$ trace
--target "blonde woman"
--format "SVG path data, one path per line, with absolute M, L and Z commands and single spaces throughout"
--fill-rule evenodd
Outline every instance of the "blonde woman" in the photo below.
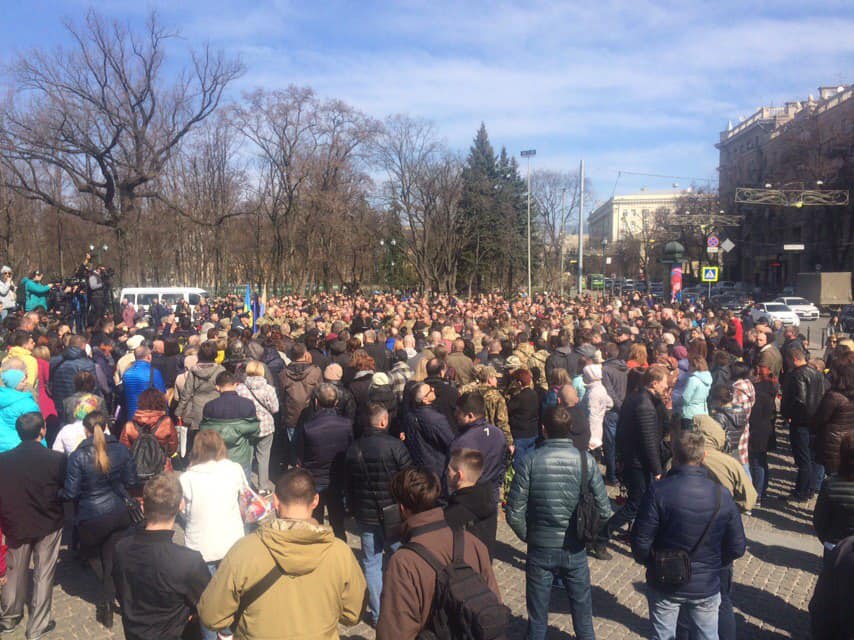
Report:
M 109 434 L 105 434 L 108 422 L 104 414 L 96 411 L 87 415 L 83 422 L 86 438 L 69 457 L 63 493 L 65 499 L 78 501 L 76 520 L 82 552 L 88 559 L 95 573 L 101 575 L 103 589 L 101 602 L 96 606 L 96 620 L 110 629 L 113 623 L 113 604 L 115 600 L 115 585 L 113 581 L 113 563 L 116 543 L 130 526 L 131 522 L 126 505 L 129 495 L 128 488 L 137 484 L 135 465 L 128 449 Z
M 266 381 L 264 364 L 256 360 L 250 360 L 245 367 L 245 381 L 237 386 L 237 394 L 253 401 L 260 424 L 260 429 L 254 447 L 254 456 L 258 471 L 258 488 L 265 491 L 273 491 L 274 485 L 270 480 L 269 473 L 270 459 L 275 429 L 274 416 L 279 410 L 279 403 L 277 394 L 274 388 Z

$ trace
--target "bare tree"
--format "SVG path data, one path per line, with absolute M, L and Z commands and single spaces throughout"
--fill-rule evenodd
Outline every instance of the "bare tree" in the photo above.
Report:
M 532 174 L 532 194 L 536 204 L 536 210 L 541 219 L 542 235 L 542 281 L 552 290 L 560 288 L 565 269 L 564 260 L 566 236 L 578 231 L 569 227 L 574 220 L 577 228 L 578 212 L 578 172 L 559 172 L 551 170 L 538 170 Z
M 39 50 L 21 56 L 13 68 L 19 105 L 11 101 L 0 114 L 0 153 L 10 179 L 7 186 L 27 197 L 43 201 L 59 211 L 110 229 L 117 238 L 120 254 L 120 275 L 123 271 L 129 229 L 138 212 L 140 199 L 155 197 L 156 181 L 185 136 L 216 109 L 228 84 L 242 73 L 242 65 L 207 47 L 192 55 L 192 64 L 171 83 L 164 78 L 164 44 L 175 35 L 160 24 L 155 13 L 150 16 L 144 31 L 138 34 L 125 25 L 107 21 L 90 11 L 82 26 L 66 25 L 74 43 L 72 48 L 51 53 Z M 63 188 L 57 193 L 46 183 L 54 169 L 60 171 Z

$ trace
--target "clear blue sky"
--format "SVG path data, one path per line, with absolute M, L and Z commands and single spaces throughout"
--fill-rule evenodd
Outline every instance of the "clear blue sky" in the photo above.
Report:
M 257 86 L 272 89 L 290 84 L 311 85 L 323 96 L 340 98 L 378 117 L 399 112 L 431 118 L 451 148 L 466 151 L 480 122 L 485 121 L 493 144 L 513 152 L 536 147 L 535 167 L 574 168 L 583 156 L 598 200 L 609 198 L 619 170 L 716 179 L 717 152 L 713 145 L 730 118 L 734 123 L 760 106 L 805 98 L 820 85 L 854 82 L 854 4 L 850 0 L 749 2 L 725 0 L 715 2 L 620 0 L 505 3 L 497 2 L 318 2 L 194 0 L 100 0 L 98 11 L 121 20 L 142 21 L 149 9 L 156 9 L 165 23 L 179 29 L 184 40 L 171 45 L 180 50 L 206 41 L 242 57 L 248 69 L 231 96 Z M 76 0 L 5 0 L 0 28 L 0 59 L 7 61 L 33 47 L 53 47 L 69 43 L 62 19 L 79 20 L 91 4 Z M 616 191 L 670 187 L 671 179 L 622 177 Z

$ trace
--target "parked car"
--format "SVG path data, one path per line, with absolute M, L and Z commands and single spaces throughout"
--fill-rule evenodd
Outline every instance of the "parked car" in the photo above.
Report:
M 812 302 L 800 297 L 780 297 L 775 299 L 775 302 L 781 302 L 790 308 L 802 320 L 817 320 L 820 314 L 819 310 Z
M 784 326 L 792 326 L 799 327 L 800 323 L 800 319 L 789 307 L 782 303 L 778 302 L 763 302 L 755 304 L 751 312 L 751 316 L 754 322 L 765 322 L 770 325 L 773 321 L 778 320 L 782 322 Z

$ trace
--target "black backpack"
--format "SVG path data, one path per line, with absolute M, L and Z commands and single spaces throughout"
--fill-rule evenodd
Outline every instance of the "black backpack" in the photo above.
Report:
M 589 479 L 587 453 L 581 450 L 581 483 L 578 502 L 575 510 L 576 526 L 576 535 L 579 541 L 585 544 L 595 542 L 601 529 L 601 520 L 599 510 L 594 497 L 589 488 Z
M 162 416 L 153 427 L 137 425 L 139 434 L 131 449 L 131 456 L 135 463 L 138 479 L 145 481 L 163 472 L 166 464 L 166 454 L 154 435 L 159 425 L 166 416 Z
M 465 533 L 461 528 L 453 531 L 453 555 L 450 563 L 444 566 L 431 551 L 417 542 L 410 542 L 402 546 L 417 554 L 436 571 L 436 588 L 430 618 L 426 628 L 418 635 L 418 640 L 497 640 L 504 637 L 507 631 L 509 619 L 509 610 L 489 587 L 483 577 L 464 561 Z

